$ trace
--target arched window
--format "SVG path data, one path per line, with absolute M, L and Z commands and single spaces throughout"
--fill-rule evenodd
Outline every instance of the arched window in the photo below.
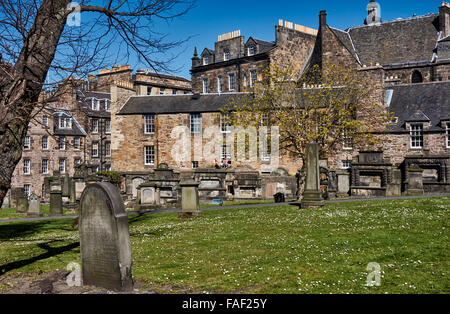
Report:
M 412 83 L 421 83 L 423 82 L 423 78 L 421 72 L 417 70 L 415 70 L 412 75 Z

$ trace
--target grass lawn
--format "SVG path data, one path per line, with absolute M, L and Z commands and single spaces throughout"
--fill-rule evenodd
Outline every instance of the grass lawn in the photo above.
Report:
M 1 209 L 0 212 L 0 221 L 3 219 L 14 219 L 27 218 L 27 215 L 24 213 L 16 213 L 16 209 L 14 208 L 9 208 L 5 209 Z M 41 205 L 41 213 L 44 217 L 49 216 L 50 209 L 50 205 Z M 75 215 L 72 213 L 67 213 L 67 209 L 63 208 L 63 211 L 64 215 Z
M 130 217 L 130 232 L 133 255 L 133 276 L 145 281 L 152 290 L 169 293 L 319 293 L 450 293 L 450 231 L 450 197 L 401 200 L 327 204 L 324 208 L 299 211 L 295 206 L 206 211 L 203 218 L 194 220 L 179 220 L 176 213 L 136 216 Z M 71 220 L 55 220 L 17 223 L 0 223 L 0 274 L 19 272 L 45 272 L 65 268 L 69 262 L 80 262 L 80 250 L 78 244 L 78 231 L 71 229 Z M 377 262 L 381 268 L 381 287 L 365 287 L 368 275 L 367 264 Z

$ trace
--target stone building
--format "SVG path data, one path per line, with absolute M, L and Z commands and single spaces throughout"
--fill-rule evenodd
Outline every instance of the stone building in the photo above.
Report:
M 312 65 L 321 65 L 325 62 L 339 64 L 366 74 L 378 86 L 383 86 L 382 93 L 373 96 L 380 103 L 385 104 L 387 111 L 394 113 L 394 119 L 382 134 L 385 139 L 376 150 L 382 152 L 383 158 L 376 151 L 373 164 L 366 157 L 366 152 L 360 152 L 356 149 L 339 153 L 329 158 L 331 168 L 352 168 L 352 190 L 360 195 L 363 186 L 363 195 L 385 195 L 387 186 L 392 183 L 392 172 L 401 171 L 401 176 L 396 180 L 402 191 L 407 193 L 408 187 L 409 170 L 418 167 L 422 172 L 421 190 L 427 192 L 435 192 L 450 191 L 449 162 L 450 155 L 449 140 L 449 115 L 450 59 L 448 43 L 450 32 L 450 4 L 443 2 L 438 13 L 382 22 L 380 17 L 373 19 L 373 11 L 369 10 L 366 25 L 340 30 L 327 25 L 327 12 L 321 11 L 319 17 L 319 29 L 315 46 L 303 73 Z M 388 172 L 379 170 L 391 166 Z
M 166 204 L 175 201 L 179 182 L 184 178 L 194 178 L 200 182 L 200 192 L 202 201 L 210 201 L 215 198 L 241 199 L 270 198 L 277 192 L 282 192 L 291 198 L 295 198 L 296 188 L 295 176 L 299 167 L 298 157 L 288 154 L 281 155 L 279 162 L 274 168 L 270 154 L 259 151 L 257 158 L 240 160 L 233 153 L 236 141 L 227 138 L 229 123 L 223 109 L 233 101 L 249 95 L 244 92 L 257 80 L 262 80 L 262 71 L 271 63 L 286 67 L 293 67 L 300 72 L 313 48 L 316 31 L 306 27 L 281 21 L 276 28 L 276 39 L 274 43 L 265 42 L 251 37 L 245 42 L 239 31 L 219 36 L 219 40 L 215 44 L 215 50 L 204 49 L 200 57 L 195 53 L 192 66 L 192 86 L 193 94 L 164 96 L 158 95 L 146 96 L 145 92 L 139 90 L 133 91 L 122 84 L 114 87 L 118 103 L 113 105 L 112 120 L 112 170 L 121 171 L 125 178 L 123 190 L 127 198 L 136 200 L 139 196 L 139 186 L 145 182 L 157 183 L 161 202 Z M 210 148 L 211 154 L 205 154 L 206 147 Z M 170 187 L 163 182 L 174 182 Z M 180 139 L 184 139 L 183 146 L 180 145 Z
M 55 106 L 46 106 L 30 123 L 29 129 L 25 140 L 22 158 L 14 172 L 12 180 L 12 188 L 23 188 L 25 194 L 29 196 L 33 193 L 42 197 L 44 201 L 48 200 L 49 194 L 49 184 L 45 180 L 53 175 L 53 171 L 57 170 L 63 175 L 67 174 L 71 177 L 74 173 L 76 165 L 85 162 L 85 145 L 87 133 L 68 109 L 59 108 Z
M 111 171 L 111 85 L 118 84 L 127 88 L 134 94 L 143 95 L 168 95 L 189 93 L 191 89 L 190 81 L 184 78 L 171 75 L 159 74 L 146 70 L 139 70 L 134 74 L 130 66 L 115 66 L 110 69 L 101 70 L 96 76 L 90 75 L 87 81 L 70 79 L 56 88 L 57 91 L 48 92 L 48 106 L 36 116 L 30 126 L 22 159 L 13 175 L 12 188 L 24 189 L 27 194 L 35 193 L 42 196 L 43 201 L 48 201 L 49 186 L 44 184 L 45 180 L 52 176 L 54 170 L 60 170 L 62 174 L 67 174 L 72 177 L 74 173 L 76 164 L 87 164 L 95 171 Z M 9 201 L 11 192 L 7 197 Z M 64 144 L 59 143 L 64 139 Z
M 246 42 L 240 31 L 236 31 L 218 36 L 214 51 L 206 47 L 199 56 L 196 48 L 192 60 L 191 78 L 192 82 L 192 89 L 194 93 L 206 93 L 243 92 L 250 90 L 255 81 L 262 79 L 263 71 L 271 64 L 275 64 L 281 67 L 288 68 L 298 72 L 303 68 L 304 64 L 314 45 L 317 30 L 289 22 L 280 20 L 279 25 L 275 26 L 275 42 L 264 41 L 251 37 Z

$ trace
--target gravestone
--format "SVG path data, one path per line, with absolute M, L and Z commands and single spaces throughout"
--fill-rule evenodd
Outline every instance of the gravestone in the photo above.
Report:
M 32 218 L 35 217 L 41 217 L 42 215 L 40 211 L 41 202 L 41 198 L 35 194 L 34 193 L 30 196 L 29 200 L 29 204 L 28 209 L 27 216 Z
M 62 216 L 63 214 L 62 194 L 61 183 L 59 176 L 55 176 L 53 181 L 51 183 L 50 190 L 51 188 L 50 195 L 50 210 L 49 215 L 52 216 Z
M 348 171 L 336 171 L 338 187 L 337 186 L 338 190 L 337 196 L 343 198 L 343 197 L 347 197 L 349 196 L 350 188 L 350 175 Z
M 422 195 L 424 194 L 423 181 L 423 169 L 417 166 L 413 166 L 409 168 L 408 167 L 407 172 L 408 178 L 406 184 L 407 182 L 407 189 L 406 194 L 409 196 Z
M 200 209 L 199 194 L 198 187 L 199 189 L 199 183 L 194 181 L 186 181 L 181 183 L 180 182 L 181 192 L 181 211 L 179 214 L 179 218 L 197 218 L 202 216 L 202 213 Z
M 133 290 L 131 246 L 129 234 L 128 216 L 125 211 L 125 207 L 118 188 L 107 182 L 89 184 L 82 195 L 80 204 L 79 229 L 81 251 L 82 271 L 82 280 L 84 285 L 88 285 L 106 288 L 111 290 L 124 292 Z
M 156 184 L 152 183 L 145 183 L 147 184 L 142 184 L 140 185 L 141 195 L 141 204 L 146 205 L 152 205 L 156 204 Z
M 402 192 L 401 187 L 401 170 L 399 169 L 395 169 L 395 167 L 392 171 L 392 179 L 391 183 L 387 184 L 386 191 L 386 196 L 389 197 L 396 197 L 401 196 Z
M 27 213 L 29 205 L 27 196 L 25 195 L 23 195 L 17 199 L 17 203 L 16 212 L 19 213 Z
M 301 202 L 301 208 L 314 208 L 323 206 L 324 202 L 322 196 L 322 192 L 320 188 L 320 177 L 319 160 L 318 143 L 310 143 L 307 148 L 306 167 L 306 180 L 305 189 L 303 193 L 303 198 Z

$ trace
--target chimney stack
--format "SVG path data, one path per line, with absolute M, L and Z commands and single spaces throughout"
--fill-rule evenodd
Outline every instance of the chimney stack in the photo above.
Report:
M 450 36 L 450 3 L 446 2 L 442 2 L 442 4 L 440 8 L 439 9 L 439 19 L 440 29 L 442 32 L 441 38 L 444 38 Z
M 325 10 L 321 10 L 323 11 L 320 11 L 319 20 L 319 28 L 323 26 L 327 25 L 327 14 Z

